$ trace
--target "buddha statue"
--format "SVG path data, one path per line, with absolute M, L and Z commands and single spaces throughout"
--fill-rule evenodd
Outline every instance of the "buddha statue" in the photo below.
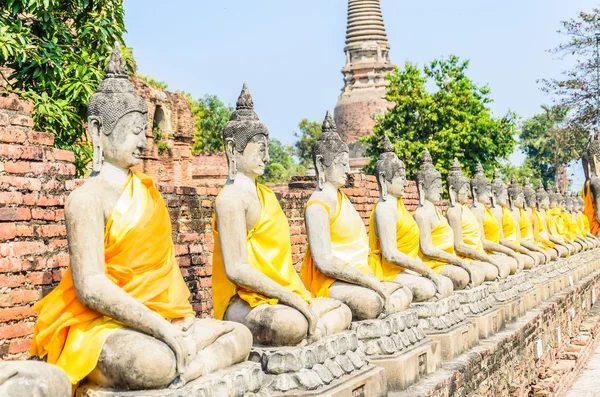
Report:
M 563 207 L 562 209 L 564 199 L 562 195 L 557 192 L 553 186 L 548 187 L 549 207 L 546 211 L 547 224 L 550 235 L 555 237 L 570 247 L 570 253 L 573 254 L 583 250 L 583 246 L 575 241 L 575 236 L 571 234 L 570 230 L 568 229 L 568 225 L 565 225 L 565 218 L 563 215 Z
M 514 220 L 511 209 L 509 207 L 509 202 L 508 189 L 504 181 L 501 179 L 499 171 L 495 169 L 491 186 L 492 192 L 492 201 L 490 210 L 498 221 L 500 226 L 499 231 L 499 240 L 501 244 L 520 254 L 520 257 L 524 265 L 524 269 L 530 269 L 539 263 L 539 258 L 526 248 L 519 244 L 519 228 L 518 223 Z
M 336 132 L 336 126 L 331 114 L 327 112 L 322 128 L 322 132 L 313 149 L 313 161 L 317 176 L 317 186 L 306 204 L 305 218 L 308 240 L 308 248 L 305 255 L 300 276 L 304 284 L 314 297 L 330 297 L 347 305 L 351 309 L 353 321 L 372 319 L 405 310 L 412 301 L 412 294 L 410 289 L 392 281 L 380 281 L 369 266 L 369 242 L 363 220 L 347 197 L 341 189 L 345 185 L 349 171 L 349 149 Z
M 228 180 L 216 200 L 216 208 L 213 224 L 215 244 L 213 256 L 213 278 L 212 291 L 215 318 L 228 320 L 246 325 L 254 336 L 254 345 L 267 346 L 294 346 L 315 341 L 323 336 L 337 333 L 348 328 L 351 321 L 351 313 L 348 307 L 336 300 L 322 297 L 312 297 L 293 267 L 288 221 L 273 191 L 255 180 L 264 173 L 265 165 L 269 161 L 267 127 L 258 119 L 248 87 L 245 82 L 235 108 L 223 132 L 223 137 L 228 165 Z
M 424 302 L 433 301 L 450 296 L 453 290 L 453 285 L 451 279 L 438 274 L 429 267 L 425 265 L 419 256 L 419 227 L 412 216 L 405 207 L 402 198 L 407 182 L 405 165 L 397 156 L 387 135 L 384 138 L 383 150 L 376 164 L 375 171 L 379 187 L 380 197 L 371 214 L 369 226 L 369 242 L 370 246 L 369 265 L 377 278 L 382 281 L 395 281 L 411 289 L 414 302 Z
M 492 196 L 491 187 L 491 183 L 484 174 L 484 170 L 482 165 L 478 162 L 474 175 L 470 182 L 473 200 L 471 210 L 478 222 L 480 227 L 480 233 L 483 249 L 497 262 L 504 262 L 509 268 L 510 274 L 514 274 L 523 269 L 524 264 L 520 254 L 505 246 L 500 244 L 500 234 L 501 226 L 499 222 L 491 211 L 488 205 Z
M 575 200 L 573 196 L 567 195 L 565 198 L 565 211 L 564 209 L 565 222 L 568 226 L 570 232 L 583 247 L 586 250 L 592 249 L 596 243 L 589 241 L 587 237 L 581 228 L 579 223 L 577 219 L 577 213 L 575 210 Z
M 591 233 L 591 228 L 590 223 L 588 217 L 584 214 L 585 207 L 585 203 L 584 198 L 580 196 L 576 196 L 574 200 L 574 206 L 578 223 L 580 228 L 587 237 L 593 242 L 595 247 L 600 247 L 600 239 L 595 235 Z
M 590 225 L 590 233 L 595 236 L 598 236 L 600 229 L 600 179 L 597 174 L 600 170 L 600 135 L 598 131 L 594 131 L 589 144 L 582 157 L 582 161 L 586 180 L 583 186 L 581 194 L 584 200 L 584 206 L 583 213 L 587 218 Z
M 163 198 L 149 177 L 131 168 L 137 165 L 145 148 L 148 122 L 147 106 L 129 81 L 127 67 L 117 43 L 106 68 L 106 76 L 90 99 L 88 114 L 88 127 L 94 150 L 92 174 L 68 197 L 65 207 L 66 228 L 70 253 L 70 266 L 57 287 L 32 308 L 39 314 L 35 325 L 30 355 L 41 357 L 63 369 L 73 385 L 85 379 L 100 386 L 118 390 L 177 388 L 201 376 L 246 360 L 250 351 L 252 339 L 250 332 L 239 324 L 196 318 L 188 299 L 190 294 L 175 258 L 169 214 Z
M 540 229 L 542 228 L 545 230 L 544 237 L 547 235 L 550 241 L 555 244 L 555 249 L 557 249 L 561 257 L 565 257 L 575 252 L 575 247 L 562 236 L 558 232 L 554 224 L 550 221 L 547 213 L 550 209 L 550 196 L 543 186 L 541 181 L 536 192 L 537 206 L 537 211 L 533 211 L 533 214 L 538 216 L 540 223 Z M 550 228 L 551 224 L 554 226 L 552 231 Z
M 72 389 L 71 384 L 66 374 L 57 366 L 41 362 L 33 361 L 0 361 L 0 396 L 7 397 L 21 397 L 25 396 L 46 397 L 70 397 L 72 393 Z
M 507 262 L 493 258 L 484 251 L 481 235 L 481 227 L 475 215 L 471 210 L 468 203 L 471 198 L 471 186 L 470 181 L 463 173 L 457 158 L 455 158 L 450 172 L 447 178 L 447 186 L 450 202 L 446 215 L 448 221 L 454 232 L 454 248 L 457 255 L 466 260 L 476 260 L 471 263 L 473 264 L 477 263 L 481 268 L 485 270 L 485 281 L 495 281 L 500 278 L 506 278 L 510 273 L 510 266 Z
M 550 255 L 551 260 L 555 260 L 560 256 L 565 256 L 569 253 L 565 247 L 553 243 L 549 238 L 545 222 L 537 208 L 538 202 L 536 193 L 530 183 L 527 177 L 524 182 L 523 191 L 525 204 L 525 208 L 521 215 L 521 233 L 523 238 L 533 242 L 536 246 Z M 523 222 L 526 218 L 527 223 Z
M 525 209 L 525 200 L 523 190 L 519 185 L 514 175 L 512 175 L 508 190 L 509 204 L 508 206 L 511 212 L 514 221 L 517 226 L 516 234 L 519 245 L 529 250 L 538 260 L 539 265 L 549 262 L 552 258 L 550 253 L 547 253 L 535 244 L 533 236 L 532 223 Z
M 422 157 L 422 162 L 415 176 L 419 198 L 419 204 L 414 214 L 414 218 L 420 230 L 420 255 L 423 262 L 437 273 L 445 276 L 451 279 L 455 290 L 460 290 L 481 285 L 485 279 L 485 270 L 478 262 L 474 263 L 456 256 L 454 245 L 454 232 L 440 210 L 434 203 L 440 200 L 442 191 L 442 180 L 441 175 L 435 168 L 429 153 L 426 149 Z

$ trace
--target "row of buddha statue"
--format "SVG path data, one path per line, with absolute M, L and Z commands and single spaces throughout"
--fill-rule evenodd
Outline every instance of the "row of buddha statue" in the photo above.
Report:
M 178 389 L 199 378 L 245 361 L 253 347 L 305 346 L 349 329 L 352 322 L 383 318 L 407 310 L 412 302 L 434 302 L 453 295 L 453 291 L 473 288 L 578 252 L 600 246 L 582 212 L 583 200 L 545 191 L 541 184 L 536 192 L 527 182 L 522 188 L 514 180 L 507 186 L 496 171 L 491 182 L 479 163 L 471 180 L 466 177 L 456 159 L 446 181 L 450 201 L 445 216 L 437 206 L 444 184 L 427 150 L 415 177 L 420 202 L 412 215 L 402 201 L 407 182 L 406 168 L 386 136 L 375 169 L 380 195 L 371 216 L 367 233 L 363 220 L 343 191 L 350 170 L 348 146 L 340 139 L 329 111 L 312 154 L 318 182 L 306 205 L 305 216 L 308 245 L 299 275 L 293 267 L 288 220 L 272 190 L 257 182 L 269 160 L 269 131 L 257 115 L 246 83 L 222 135 L 228 164 L 228 181 L 216 199 L 213 222 L 214 244 L 212 271 L 212 294 L 215 319 L 197 319 L 189 301 L 190 294 L 175 259 L 169 215 L 164 201 L 151 178 L 134 169 L 146 147 L 147 107 L 129 82 L 125 63 L 117 45 L 106 68 L 106 77 L 90 100 L 88 126 L 94 149 L 93 172 L 81 187 L 73 191 L 64 205 L 71 265 L 58 286 L 33 307 L 38 314 L 30 353 L 63 369 L 73 389 L 82 381 L 112 390 Z

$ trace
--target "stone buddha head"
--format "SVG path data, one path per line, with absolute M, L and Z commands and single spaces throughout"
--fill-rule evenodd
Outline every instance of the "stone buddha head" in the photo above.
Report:
M 383 146 L 382 151 L 376 164 L 375 169 L 379 188 L 382 200 L 385 201 L 388 195 L 398 198 L 401 198 L 407 183 L 405 164 L 398 157 L 395 152 L 392 144 L 387 135 L 384 135 Z
M 491 196 L 491 183 L 485 175 L 483 167 L 481 163 L 479 162 L 476 167 L 473 177 L 470 182 L 471 186 L 471 190 L 473 199 L 473 204 L 475 207 L 479 203 L 484 205 L 488 204 Z
M 576 211 L 579 212 L 583 211 L 585 207 L 585 203 L 583 198 L 580 196 L 578 195 L 575 197 L 576 201 L 575 200 L 576 207 Z
M 550 208 L 550 200 L 549 195 L 545 189 L 542 182 L 540 180 L 536 194 L 536 198 L 537 202 L 538 210 L 546 210 Z
M 457 158 L 454 158 L 452 166 L 447 178 L 447 186 L 451 205 L 454 206 L 456 202 L 462 205 L 469 201 L 471 192 L 470 181 L 463 173 L 459 162 Z
M 431 156 L 428 150 L 426 148 L 422 156 L 422 162 L 415 176 L 419 198 L 419 204 L 422 206 L 426 200 L 434 203 L 440 200 L 443 186 L 442 185 L 442 178 L 440 173 L 434 167 Z
M 525 205 L 530 208 L 535 208 L 537 204 L 537 200 L 536 193 L 532 187 L 529 178 L 525 178 L 524 183 L 523 189 L 523 193 L 525 201 Z
M 524 197 L 523 190 L 517 181 L 515 176 L 513 175 L 507 190 L 509 199 L 510 208 L 523 208 L 525 199 Z
M 346 184 L 347 178 L 350 171 L 349 160 L 349 147 L 340 137 L 336 131 L 336 125 L 330 112 L 327 111 L 322 127 L 322 132 L 313 147 L 313 160 L 317 178 L 317 184 L 319 189 L 323 189 L 324 183 L 329 183 L 338 189 Z
M 254 106 L 252 96 L 245 81 L 242 90 L 236 103 L 236 109 L 231 115 L 229 120 L 225 126 L 223 132 L 223 138 L 226 155 L 228 163 L 228 183 L 233 182 L 238 173 L 244 174 L 252 179 L 264 174 L 266 164 L 269 160 L 268 146 L 269 142 L 269 134 L 266 125 L 260 121 L 254 110 Z
M 495 168 L 493 175 L 493 179 L 491 184 L 492 196 L 492 203 L 493 205 L 497 204 L 503 206 L 508 204 L 508 190 L 506 184 L 502 179 L 499 170 Z
M 128 70 L 117 41 L 105 70 L 105 78 L 91 97 L 88 107 L 88 129 L 93 143 L 93 160 L 92 171 L 95 173 L 99 172 L 104 161 L 121 168 L 127 169 L 137 165 L 146 146 L 146 133 L 148 126 L 148 108 L 142 97 L 137 95 L 132 84 L 128 79 Z
M 569 212 L 573 212 L 574 210 L 574 199 L 572 196 L 568 195 L 565 198 L 565 210 Z
M 549 185 L 547 191 L 548 189 L 549 201 L 549 207 L 552 208 L 560 208 L 564 200 L 561 194 L 559 194 L 556 190 L 555 186 L 551 185 Z

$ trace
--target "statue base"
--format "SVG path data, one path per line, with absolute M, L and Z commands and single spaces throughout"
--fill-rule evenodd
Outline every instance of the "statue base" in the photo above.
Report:
M 538 293 L 536 288 L 532 281 L 533 275 L 533 270 L 525 270 L 513 276 L 516 278 L 516 284 L 515 286 L 521 299 L 522 305 L 523 305 L 522 310 L 523 314 L 536 306 L 539 302 L 537 297 Z
M 432 340 L 440 343 L 442 360 L 450 360 L 478 343 L 478 332 L 475 325 L 468 320 L 460 303 L 460 298 L 454 294 L 451 296 L 435 302 L 426 302 L 412 303 L 411 308 L 416 310 L 419 318 L 419 325 Z
M 549 285 L 550 281 L 547 274 L 546 266 L 533 269 L 532 274 L 531 281 L 533 282 L 536 292 L 538 304 L 545 300 L 549 298 L 550 294 Z
M 119 391 L 92 385 L 82 385 L 76 390 L 75 397 L 169 397 L 202 396 L 236 397 L 241 396 L 264 397 L 269 397 L 268 393 L 262 386 L 264 376 L 258 363 L 244 362 L 207 375 L 188 383 L 183 387 L 179 389 L 143 390 L 131 391 Z
M 489 293 L 490 285 L 482 285 L 469 290 L 455 291 L 454 294 L 459 297 L 462 309 L 469 321 L 475 325 L 479 339 L 484 339 L 496 333 L 504 327 L 504 320 L 501 310 L 494 307 L 494 299 Z
M 515 276 L 510 276 L 505 279 L 494 282 L 486 283 L 490 288 L 490 292 L 494 299 L 494 305 L 502 311 L 505 323 L 511 322 L 524 313 L 524 305 L 522 305 L 516 286 L 516 280 Z
M 261 364 L 264 375 L 263 386 L 274 396 L 321 396 L 342 397 L 365 396 L 383 397 L 387 395 L 387 385 L 383 369 L 369 364 L 363 346 L 359 342 L 355 331 L 347 331 L 328 336 L 310 345 L 300 347 L 296 346 L 288 347 L 254 347 L 251 352 L 249 360 Z
M 369 362 L 384 370 L 388 385 L 388 390 L 393 391 L 403 390 L 417 381 L 422 376 L 435 372 L 440 365 L 441 357 L 439 343 L 427 338 L 424 332 L 419 325 L 419 320 L 415 310 L 407 310 L 402 312 L 393 314 L 381 319 L 359 321 L 351 323 L 351 329 L 355 331 Z

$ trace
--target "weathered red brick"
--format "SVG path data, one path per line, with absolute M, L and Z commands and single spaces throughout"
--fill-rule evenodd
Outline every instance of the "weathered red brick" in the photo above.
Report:
M 12 290 L 10 293 L 10 297 L 13 304 L 29 303 L 38 301 L 41 297 L 41 293 L 36 290 Z
M 0 228 L 0 241 L 6 240 L 10 240 L 15 238 L 17 234 L 16 225 L 15 223 L 4 223 Z
M 29 270 L 30 265 L 28 260 L 23 260 L 19 258 L 11 257 L 2 257 L 0 260 L 0 272 L 4 273 L 21 272 L 19 271 Z
M 23 306 L 15 307 L 4 309 L 0 309 L 0 322 L 4 322 L 20 320 L 26 319 L 32 317 L 36 317 L 37 315 L 31 308 L 28 304 L 27 306 Z
M 23 131 L 14 129 L 15 130 L 4 130 L 0 131 L 0 142 L 13 143 L 24 143 L 27 138 L 27 134 Z
M 18 126 L 20 126 L 32 128 L 34 125 L 32 117 L 27 115 L 18 114 L 14 114 L 9 116 L 10 120 L 10 124 Z
M 0 276 L 0 288 L 4 287 L 13 288 L 21 286 L 25 281 L 25 277 L 22 275 L 10 275 L 8 276 Z
M 23 195 L 19 192 L 0 192 L 0 204 L 16 204 L 18 205 L 23 203 Z
M 29 351 L 31 347 L 32 341 L 31 339 L 21 339 L 19 340 L 14 340 L 10 341 L 9 352 L 9 354 L 13 354 L 24 353 Z
M 19 323 L 0 327 L 0 339 L 7 339 L 26 336 L 32 334 L 34 327 L 35 322 L 26 322 L 24 323 Z
M 64 205 L 65 199 L 64 197 L 60 196 L 44 195 L 46 196 L 41 196 L 36 200 L 36 204 L 39 206 L 60 206 Z
M 32 272 L 28 274 L 27 273 L 26 281 L 31 284 L 37 285 L 41 285 L 50 284 L 53 282 L 52 274 L 47 272 Z
M 5 97 L 0 97 L 0 109 L 3 109 L 17 111 L 22 111 L 25 113 L 31 113 L 32 106 L 31 103 L 20 98 L 16 94 L 12 94 Z M 23 106 L 27 106 L 26 108 Z M 28 112 L 25 110 L 29 110 Z
M 44 157 L 44 151 L 42 147 L 30 146 L 18 145 L 0 144 L 0 156 L 7 157 L 13 159 L 23 159 L 43 161 Z
M 39 209 L 35 208 L 31 210 L 31 216 L 33 219 L 37 219 L 51 221 L 55 220 L 56 216 L 55 211 L 51 210 Z
M 17 161 L 15 162 L 11 161 L 7 161 L 9 162 L 4 162 L 4 168 L 5 172 L 17 174 L 24 174 L 30 172 L 30 164 L 29 162 Z
M 35 233 L 39 236 L 43 237 L 47 237 L 66 236 L 66 227 L 63 225 L 42 225 L 40 226 L 35 226 Z
M 55 161 L 60 161 L 73 162 L 75 161 L 75 157 L 73 152 L 65 150 L 58 149 L 54 149 L 53 152 Z
M 41 189 L 41 181 L 38 179 L 13 176 L 0 176 L 0 190 L 10 190 L 11 188 L 15 188 L 19 190 L 24 190 L 37 191 Z
M 31 211 L 27 208 L 0 208 L 0 222 L 15 221 L 25 221 L 31 219 Z
M 32 241 L 18 241 L 4 244 L 0 244 L 0 253 L 2 252 L 3 246 L 8 245 L 11 253 L 15 256 L 18 257 L 34 254 L 44 253 L 47 249 L 46 245 L 42 242 Z
M 0 307 L 5 307 L 12 306 L 14 302 L 13 301 L 11 294 L 0 294 Z
M 53 146 L 54 144 L 54 135 L 50 133 L 32 131 L 28 133 L 28 142 L 31 144 L 36 144 L 49 146 Z

